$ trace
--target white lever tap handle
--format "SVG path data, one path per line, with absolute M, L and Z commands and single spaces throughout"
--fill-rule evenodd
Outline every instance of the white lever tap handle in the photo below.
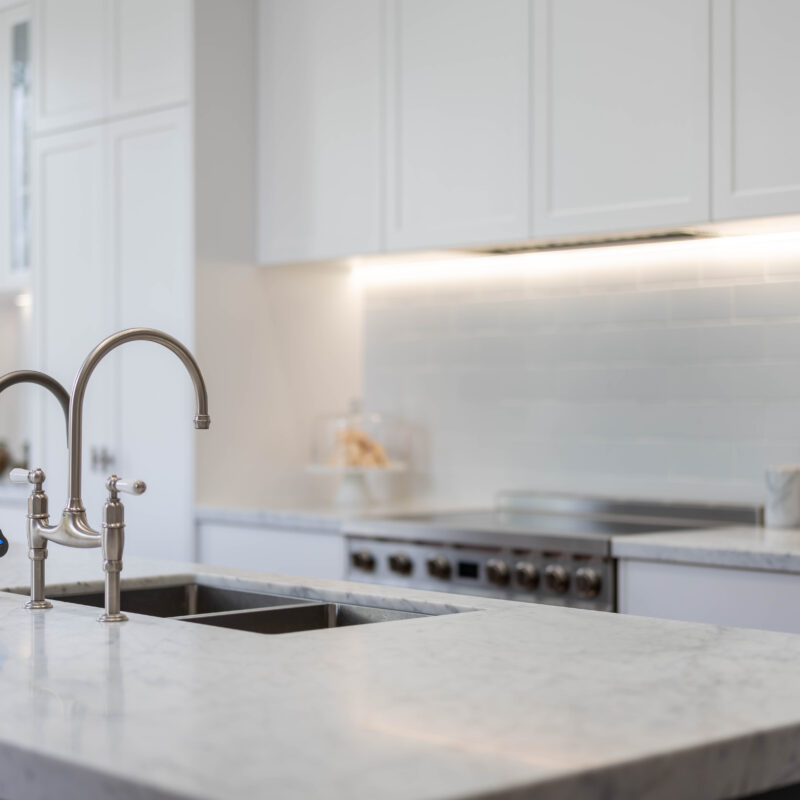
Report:
M 111 476 L 108 480 L 107 484 L 107 488 L 111 491 L 123 492 L 128 494 L 139 495 L 143 494 L 146 490 L 146 485 L 144 481 L 140 480 L 129 480 L 115 476 Z
M 29 470 L 22 468 L 13 468 L 9 474 L 9 478 L 12 483 L 20 484 L 29 482 Z
M 15 468 L 10 471 L 9 476 L 11 482 L 20 484 L 25 483 L 29 483 L 33 485 L 37 491 L 41 489 L 45 479 L 45 473 L 39 468 L 31 470 L 27 470 L 23 468 Z

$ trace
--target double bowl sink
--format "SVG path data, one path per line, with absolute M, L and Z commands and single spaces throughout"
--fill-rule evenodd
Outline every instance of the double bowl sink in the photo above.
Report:
M 122 589 L 121 606 L 122 611 L 265 634 L 276 634 L 335 628 L 346 626 L 426 617 L 436 615 L 380 607 L 320 600 L 304 597 L 295 597 L 252 589 L 240 589 L 198 580 L 184 581 L 175 584 Z M 63 601 L 102 608 L 104 603 L 103 591 L 102 592 L 67 593 L 52 598 Z M 450 613 L 451 609 L 443 609 L 439 613 Z

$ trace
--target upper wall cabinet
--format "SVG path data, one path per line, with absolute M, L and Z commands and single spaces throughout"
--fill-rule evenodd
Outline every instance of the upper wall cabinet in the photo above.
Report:
M 381 50 L 383 23 L 383 3 L 370 0 L 261 0 L 259 49 L 260 179 L 259 248 L 261 261 L 273 263 L 325 259 L 379 251 L 381 218 Z
M 119 114 L 136 112 L 187 101 L 189 93 L 189 48 L 191 7 L 188 0 L 34 0 L 35 131 L 39 133 L 96 122 Z
M 34 5 L 34 88 L 35 130 L 42 131 L 83 124 L 103 117 L 106 94 L 106 0 L 35 0 Z
M 386 30 L 386 247 L 391 250 L 473 245 L 523 239 L 528 236 L 529 93 L 529 0 L 389 0 Z
M 184 102 L 189 99 L 190 67 L 191 11 L 189 0 L 113 0 L 109 5 L 111 60 L 109 95 L 111 116 Z
M 534 0 L 533 69 L 534 154 L 532 178 L 534 202 L 532 232 L 534 236 L 576 235 L 703 222 L 709 218 L 709 3 L 701 0 Z
M 796 45 L 800 34 L 800 3 L 794 0 L 713 0 L 713 127 L 714 131 L 713 196 L 713 219 L 720 219 L 798 213 L 800 209 L 800 97 L 797 84 L 800 73 L 800 48 Z
M 378 252 L 507 244 L 563 237 L 582 238 L 701 225 L 711 220 L 800 213 L 800 100 L 794 84 L 800 69 L 800 2 L 794 0 L 347 0 L 260 0 L 260 254 L 264 263 L 326 259 Z

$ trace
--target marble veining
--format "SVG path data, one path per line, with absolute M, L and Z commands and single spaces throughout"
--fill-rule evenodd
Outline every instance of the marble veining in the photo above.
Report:
M 126 579 L 132 586 L 192 577 L 241 585 L 434 611 L 471 611 L 443 616 L 269 637 L 137 615 L 121 627 L 97 624 L 96 610 L 56 601 L 50 612 L 25 612 L 20 596 L 0 592 L 0 794 L 5 800 L 51 798 L 215 798 L 246 797 L 387 799 L 485 797 L 560 800 L 603 797 L 647 799 L 732 797 L 800 780 L 800 637 L 385 587 L 312 580 L 293 590 L 292 578 L 130 559 Z M 58 558 L 55 550 L 48 562 L 55 599 L 72 581 L 100 587 L 95 560 Z M 24 560 L 18 552 L 0 562 L 0 585 L 24 585 Z
M 800 573 L 800 529 L 788 529 L 742 526 L 618 537 L 613 537 L 612 552 L 616 558 L 629 558 L 634 559 L 710 565 Z

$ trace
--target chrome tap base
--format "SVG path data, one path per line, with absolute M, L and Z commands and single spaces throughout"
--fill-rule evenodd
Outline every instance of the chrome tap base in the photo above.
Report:
M 43 610 L 53 608 L 52 603 L 47 600 L 39 600 L 35 601 L 28 601 L 23 608 L 31 610 Z
M 128 621 L 128 617 L 122 612 L 112 613 L 113 614 L 104 613 L 97 618 L 98 622 L 105 623 L 115 623 Z

